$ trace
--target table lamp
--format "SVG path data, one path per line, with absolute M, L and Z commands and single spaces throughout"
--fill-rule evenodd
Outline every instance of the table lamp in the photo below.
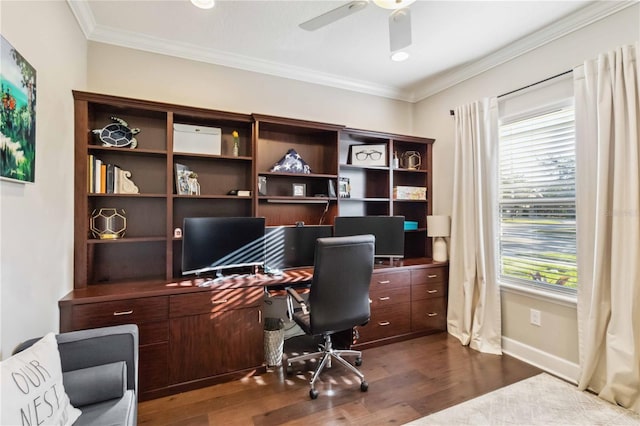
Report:
M 446 237 L 450 235 L 450 220 L 449 216 L 439 215 L 432 216 L 427 216 L 427 235 L 430 237 L 434 237 L 433 252 L 433 261 L 444 262 L 448 259 L 446 240 L 442 237 Z

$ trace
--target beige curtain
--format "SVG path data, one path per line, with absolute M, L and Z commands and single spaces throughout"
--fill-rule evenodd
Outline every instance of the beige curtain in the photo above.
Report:
M 498 117 L 497 98 L 492 98 L 459 107 L 455 111 L 455 151 L 453 205 L 451 224 L 449 289 L 447 322 L 448 332 L 459 339 L 461 343 L 482 352 L 501 354 L 501 322 L 500 299 L 496 273 L 496 228 Z
M 600 55 L 597 59 L 588 61 L 574 70 L 574 85 L 576 106 L 578 245 L 578 314 L 581 373 L 578 386 L 582 389 L 590 388 L 609 401 L 640 413 L 640 148 L 640 136 L 638 126 L 640 119 L 640 103 L 638 57 L 639 48 L 637 43 Z

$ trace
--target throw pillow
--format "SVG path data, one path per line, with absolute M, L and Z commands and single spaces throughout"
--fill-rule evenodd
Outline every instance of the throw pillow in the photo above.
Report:
M 0 363 L 0 425 L 72 425 L 80 415 L 80 411 L 71 405 L 63 386 L 61 363 L 56 339 L 54 333 L 50 333 L 30 347 Z

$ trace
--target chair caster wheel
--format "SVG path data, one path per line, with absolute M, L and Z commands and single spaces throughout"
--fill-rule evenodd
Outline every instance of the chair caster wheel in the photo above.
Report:
M 359 357 L 357 359 L 356 357 L 354 364 L 355 362 L 355 366 L 361 366 L 362 364 L 362 359 L 363 358 Z
M 368 388 L 368 383 L 366 381 L 362 381 L 360 387 L 361 392 L 367 392 Z
M 289 376 L 293 374 L 293 368 L 291 364 L 287 364 L 286 367 L 286 375 Z
M 317 390 L 313 389 L 312 388 L 309 392 L 309 395 L 312 400 L 317 399 L 318 395 L 319 394 Z

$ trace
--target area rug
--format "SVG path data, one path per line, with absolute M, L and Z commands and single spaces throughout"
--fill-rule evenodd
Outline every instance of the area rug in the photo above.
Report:
M 406 424 L 413 426 L 436 425 L 556 425 L 640 425 L 640 415 L 607 402 L 590 393 L 578 391 L 577 387 L 545 373 L 521 381 L 433 414 Z

